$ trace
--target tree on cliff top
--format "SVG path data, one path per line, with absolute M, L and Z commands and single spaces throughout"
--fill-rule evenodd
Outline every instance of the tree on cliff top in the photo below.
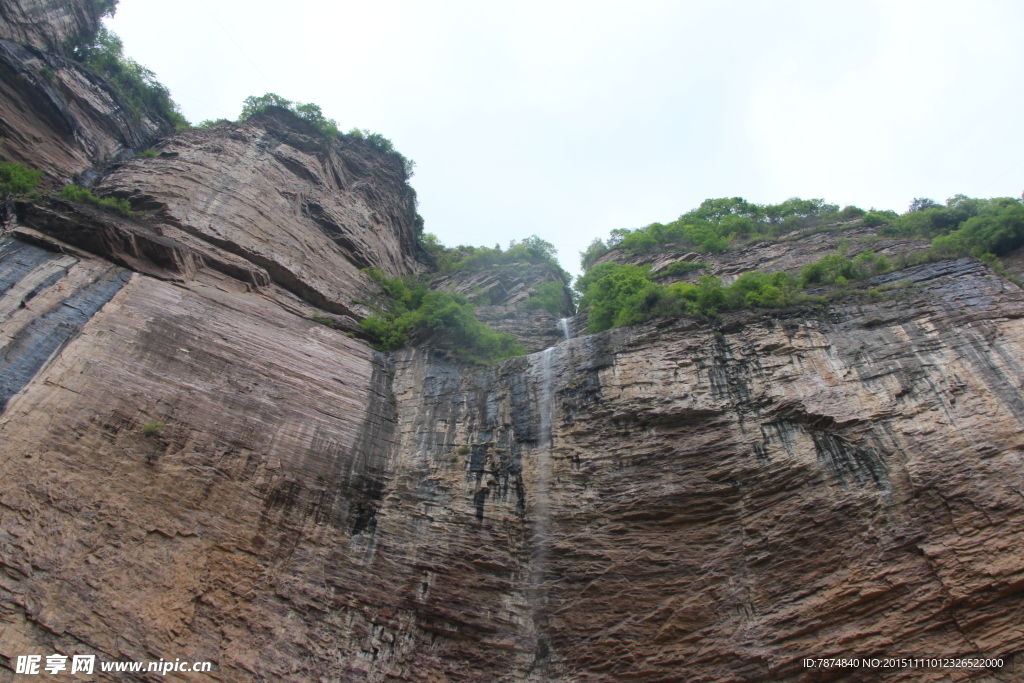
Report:
M 238 121 L 243 122 L 272 107 L 278 107 L 286 109 L 313 126 L 329 140 L 333 140 L 341 136 L 365 140 L 380 152 L 396 158 L 401 164 L 406 181 L 412 177 L 415 163 L 396 150 L 392 142 L 381 134 L 364 129 L 353 128 L 346 134 L 341 133 L 336 120 L 324 116 L 321 108 L 318 104 L 294 102 L 276 94 L 268 92 L 261 96 L 250 96 L 245 99 Z
M 138 117 L 153 115 L 168 122 L 177 130 L 189 129 L 190 125 L 171 98 L 169 90 L 156 79 L 154 72 L 123 54 L 123 41 L 116 35 L 102 26 L 91 38 L 73 47 L 72 58 L 104 77 L 122 99 L 129 110 Z

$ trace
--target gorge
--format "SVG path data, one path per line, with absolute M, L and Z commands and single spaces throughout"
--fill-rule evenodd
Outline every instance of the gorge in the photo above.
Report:
M 129 111 L 114 88 L 60 51 L 69 39 L 97 30 L 99 5 L 86 1 L 19 0 L 0 4 L 0 125 L 5 159 L 44 171 L 40 192 L 5 198 L 0 258 L 0 681 L 16 680 L 15 657 L 29 653 L 93 654 L 104 660 L 203 659 L 214 670 L 180 679 L 232 681 L 533 681 L 605 683 L 624 681 L 1020 681 L 1024 629 L 1024 291 L 1014 281 L 1022 251 L 1004 257 L 1005 270 L 967 256 L 925 262 L 872 276 L 828 304 L 728 310 L 717 316 L 661 317 L 592 334 L 567 297 L 559 312 L 522 306 L 539 286 L 562 280 L 544 263 L 437 272 L 419 240 L 415 201 L 400 161 L 356 137 L 328 138 L 288 109 L 271 108 L 246 120 L 174 132 L 173 122 Z M 476 315 L 529 352 L 491 365 L 466 362 L 428 335 L 384 354 L 359 324 L 389 300 L 371 267 L 391 278 L 419 275 L 435 290 L 487 296 Z M 894 257 L 928 248 L 923 240 L 890 237 L 856 221 L 714 255 L 608 252 L 605 262 L 670 264 L 702 259 L 713 276 L 730 278 L 757 268 L 798 272 L 845 241 Z M 804 658 L 939 657 L 1002 658 L 1003 668 L 807 668 Z M 131 216 L 61 197 L 58 189 L 71 181 L 131 204 Z

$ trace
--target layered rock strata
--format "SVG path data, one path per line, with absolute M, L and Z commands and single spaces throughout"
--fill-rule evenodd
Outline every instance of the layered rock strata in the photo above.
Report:
M 99 26 L 102 7 L 111 3 L 92 0 L 5 0 L 0 6 L 0 39 L 22 44 L 52 53 L 61 53 L 82 39 L 93 34 Z
M 527 303 L 539 286 L 554 282 L 563 283 L 562 275 L 549 265 L 510 263 L 446 272 L 430 278 L 428 282 L 430 289 L 456 292 L 465 295 L 478 304 L 475 311 L 478 318 L 499 332 L 511 334 L 531 353 L 551 347 L 563 339 L 564 332 L 559 329 L 559 320 L 574 315 L 572 299 L 566 286 L 561 303 L 561 310 L 556 314 L 543 309 L 529 308 Z
M 971 260 L 931 264 L 897 275 L 916 282 L 875 303 L 728 316 L 717 331 L 691 320 L 657 322 L 576 339 L 489 370 L 468 371 L 427 350 L 406 350 L 389 361 L 344 335 L 309 322 L 267 295 L 203 267 L 186 283 L 123 274 L 102 261 L 5 243 L 5 363 L 34 326 L 67 307 L 87 317 L 10 400 L 1 421 L 2 656 L 38 650 L 138 659 L 181 657 L 215 662 L 214 680 L 529 681 L 820 680 L 799 663 L 811 653 L 837 656 L 953 654 L 1008 657 L 1022 648 L 1024 569 L 1021 437 L 1024 294 Z M 112 277 L 122 279 L 105 304 L 87 313 L 73 297 Z M 877 680 L 939 680 L 940 675 L 898 669 L 878 674 Z M 1014 681 L 1012 672 L 963 672 L 963 679 Z
M 56 199 L 12 203 L 0 252 L 0 681 L 14 680 L 15 657 L 30 653 L 96 654 L 102 659 L 211 661 L 215 670 L 192 681 L 532 681 L 609 683 L 622 681 L 1019 680 L 1024 618 L 1024 291 L 972 260 L 938 262 L 865 282 L 878 295 L 841 299 L 824 309 L 731 312 L 718 321 L 662 320 L 564 341 L 553 316 L 519 310 L 532 291 L 555 276 L 535 269 L 449 274 L 432 284 L 488 299 L 480 315 L 518 334 L 536 353 L 489 368 L 463 367 L 431 349 L 406 349 L 386 358 L 357 339 L 309 320 L 316 304 L 351 330 L 380 292 L 360 269 L 375 265 L 391 276 L 418 272 L 414 200 L 397 160 L 350 138 L 332 146 L 287 111 L 273 110 L 248 122 L 177 134 L 157 144 L 159 155 L 110 168 L 97 189 L 132 201 L 132 219 Z M 58 43 L 13 32 L 12 10 L 54 17 L 51 40 L 65 41 L 78 4 L 23 0 L 0 11 L 0 34 L 31 45 L 0 44 L 0 116 L 12 155 L 59 178 L 100 174 L 97 162 L 151 142 L 156 129 L 124 118 L 106 86 L 46 51 Z M 653 264 L 660 271 L 674 260 L 705 260 L 724 278 L 752 268 L 795 270 L 835 249 L 839 235 L 824 233 L 716 256 L 670 255 Z M 1003 670 L 807 670 L 803 657 L 927 657 L 941 655 L 1002 657 Z M 870 233 L 846 230 L 851 246 L 898 253 L 923 244 L 872 242 Z
M 654 276 L 663 273 L 675 263 L 685 262 L 706 264 L 706 268 L 675 276 L 664 275 L 658 282 L 693 281 L 703 275 L 715 275 L 728 284 L 744 273 L 755 270 L 766 272 L 786 271 L 798 275 L 803 266 L 837 251 L 842 243 L 847 256 L 852 258 L 868 248 L 891 259 L 903 255 L 926 250 L 931 246 L 929 240 L 884 237 L 877 234 L 875 229 L 859 225 L 855 222 L 840 224 L 807 234 L 796 232 L 786 235 L 775 241 L 750 240 L 749 245 L 715 254 L 705 254 L 697 252 L 674 251 L 631 254 L 614 248 L 594 263 L 616 262 L 650 266 Z
M 183 240 L 196 240 L 239 257 L 266 271 L 272 280 L 316 306 L 358 320 L 371 312 L 368 302 L 379 302 L 380 289 L 361 269 L 376 266 L 390 277 L 419 272 L 414 193 L 407 185 L 400 160 L 378 152 L 366 141 L 343 136 L 333 143 L 289 111 L 274 108 L 241 124 L 222 122 L 210 130 L 193 130 L 176 134 L 157 145 L 158 158 L 130 160 L 102 179 L 96 191 L 127 199 L 155 231 Z
M 106 81 L 77 63 L 59 55 L 0 39 L 0 135 L 4 140 L 2 151 L 6 161 L 20 163 L 45 171 L 49 187 L 56 188 L 73 180 L 86 185 L 95 177 L 94 167 L 133 156 L 171 128 L 168 123 L 158 119 L 133 114 L 116 91 Z

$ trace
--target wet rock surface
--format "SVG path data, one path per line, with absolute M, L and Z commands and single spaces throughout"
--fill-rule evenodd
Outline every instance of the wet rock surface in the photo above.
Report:
M 559 318 L 572 316 L 574 312 L 568 292 L 564 296 L 558 316 L 544 309 L 528 308 L 527 303 L 540 285 L 555 282 L 562 283 L 561 275 L 547 265 L 513 263 L 468 270 L 458 270 L 437 275 L 428 280 L 429 289 L 451 291 L 465 295 L 477 303 L 476 316 L 497 331 L 512 334 L 531 354 L 555 345 L 564 338 L 564 332 L 559 329 Z
M 14 680 L 15 657 L 32 653 L 97 654 L 102 659 L 211 661 L 213 673 L 184 679 L 230 681 L 523 682 L 926 680 L 1019 681 L 1019 662 L 1001 670 L 807 670 L 804 657 L 1020 657 L 1024 642 L 1024 291 L 973 259 L 931 263 L 861 282 L 863 291 L 823 307 L 731 312 L 716 320 L 661 320 L 584 337 L 577 318 L 560 334 L 556 316 L 519 306 L 555 274 L 532 268 L 443 275 L 432 284 L 481 298 L 480 317 L 517 336 L 535 353 L 486 368 L 461 366 L 431 349 L 406 349 L 385 358 L 358 339 L 310 320 L 315 312 L 352 329 L 380 292 L 360 268 L 377 265 L 390 276 L 418 272 L 413 201 L 396 161 L 350 139 L 333 148 L 285 111 L 163 139 L 157 158 L 98 165 L 152 139 L 156 127 L 122 119 L 104 87 L 47 51 L 73 33 L 79 4 L 20 0 L 0 9 L 0 46 L 0 118 L 14 155 L 58 178 L 104 176 L 98 190 L 129 199 L 138 215 L 130 219 L 57 199 L 12 203 L 0 248 L 0 681 Z M 923 245 L 881 241 L 855 228 L 716 255 L 674 254 L 650 261 L 659 271 L 675 260 L 707 260 L 722 278 L 755 268 L 794 270 L 835 250 L 839 240 L 893 254 Z M 53 26 L 34 37 L 26 33 L 40 16 Z
M 825 680 L 801 665 L 803 656 L 965 655 L 1007 658 L 1022 649 L 1024 571 L 1022 465 L 1024 292 L 971 259 L 927 264 L 892 276 L 904 284 L 883 301 L 725 315 L 714 327 L 697 320 L 660 321 L 569 340 L 489 369 L 467 369 L 428 349 L 408 349 L 386 359 L 356 340 L 309 321 L 293 302 L 201 266 L 189 280 L 162 281 L 137 272 L 98 309 L 84 312 L 73 298 L 118 270 L 84 253 L 43 252 L 14 241 L 5 244 L 1 332 L 8 358 L 33 327 L 66 307 L 88 317 L 11 397 L 1 419 L 0 656 L 40 649 L 135 659 L 179 657 L 214 661 L 214 680 L 528 681 Z M 879 671 L 873 680 L 931 680 L 917 670 Z M 960 679 L 1012 681 L 1013 672 L 964 672 Z

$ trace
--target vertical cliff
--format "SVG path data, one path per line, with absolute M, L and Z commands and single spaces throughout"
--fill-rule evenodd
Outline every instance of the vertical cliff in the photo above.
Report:
M 102 77 L 69 57 L 73 48 L 94 36 L 100 25 L 100 16 L 112 3 L 89 0 L 13 0 L 0 3 L 0 136 L 4 141 L 2 152 L 7 161 L 25 164 L 45 171 L 49 186 L 58 187 L 74 179 L 87 183 L 95 177 L 95 168 L 109 162 L 129 157 L 144 149 L 156 138 L 173 130 L 173 124 L 153 113 L 131 107 L 122 94 Z
M 214 672 L 191 680 L 247 681 L 512 682 L 950 680 L 949 672 L 913 669 L 808 671 L 804 657 L 1004 657 L 1003 670 L 958 670 L 954 680 L 1014 681 L 1024 641 L 1024 290 L 971 258 L 941 261 L 878 276 L 828 306 L 730 312 L 717 319 L 665 318 L 584 337 L 549 311 L 523 309 L 533 291 L 561 276 L 541 265 L 434 274 L 430 286 L 485 299 L 481 317 L 516 334 L 534 353 L 488 367 L 462 365 L 427 345 L 382 355 L 356 336 L 357 322 L 384 298 L 363 268 L 374 265 L 390 276 L 420 273 L 414 198 L 399 162 L 363 140 L 330 141 L 286 110 L 272 109 L 248 121 L 154 137 L 115 108 L 94 108 L 94 124 L 58 92 L 71 118 L 42 116 L 49 81 L 33 63 L 63 64 L 49 42 L 13 32 L 10 12 L 51 7 L 26 1 L 3 9 L 12 69 L 1 73 L 3 124 L 33 145 L 10 146 L 57 178 L 85 172 L 99 192 L 130 201 L 132 217 L 52 197 L 11 201 L 0 246 L 0 681 L 15 680 L 13 661 L 27 653 L 96 654 L 103 660 L 211 660 Z M 798 239 L 753 245 L 708 260 L 711 271 L 729 277 L 752 267 L 795 269 L 836 247 L 837 235 L 821 232 Z M 128 159 L 133 139 L 155 147 L 156 158 Z M 875 249 L 904 253 L 922 245 L 874 240 Z M 102 138 L 121 162 L 96 165 Z M 98 102 L 109 94 L 101 80 L 80 90 Z M 74 33 L 54 18 L 52 41 Z M 694 254 L 661 256 L 655 270 Z
M 101 16 L 112 10 L 116 2 L 105 0 L 6 0 L 0 7 L 0 39 L 17 43 L 51 53 L 61 53 L 83 39 L 95 33 L 99 26 Z

